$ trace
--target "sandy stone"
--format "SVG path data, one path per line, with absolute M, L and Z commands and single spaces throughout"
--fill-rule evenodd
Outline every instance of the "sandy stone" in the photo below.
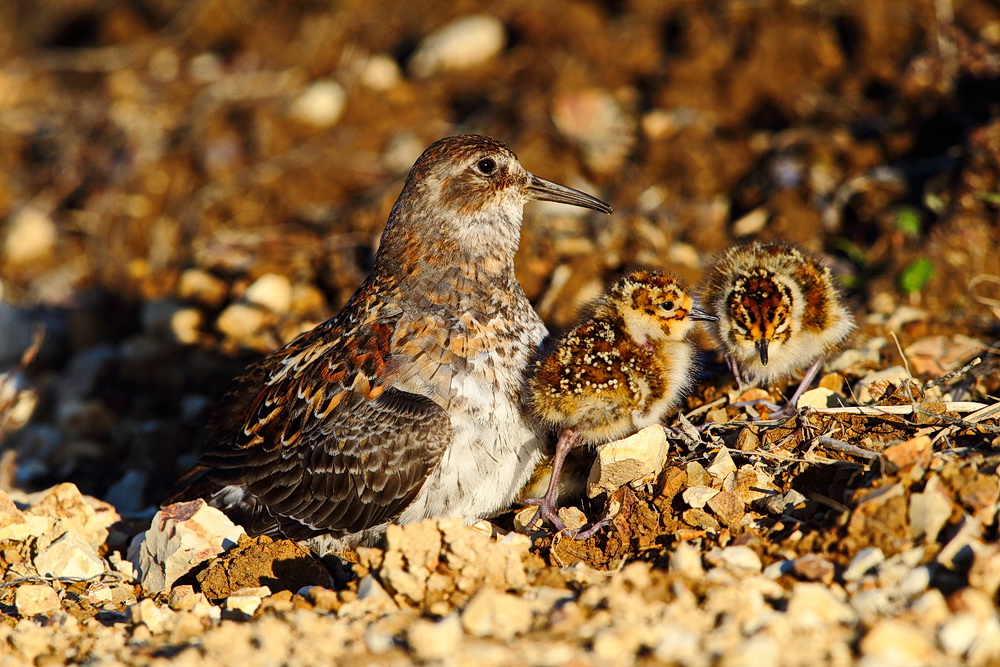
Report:
M 259 307 L 242 303 L 232 303 L 219 316 L 216 321 L 216 329 L 225 335 L 236 340 L 244 340 L 252 337 L 263 328 L 268 318 L 267 314 Z
M 894 366 L 887 369 L 871 372 L 855 384 L 855 391 L 860 404 L 870 404 L 879 400 L 889 384 L 899 386 L 900 383 L 909 379 L 910 375 L 903 366 Z
M 687 474 L 687 484 L 690 486 L 705 486 L 710 487 L 712 482 L 711 477 L 699 461 L 692 461 L 686 464 L 685 470 Z
M 539 530 L 543 527 L 544 521 L 539 517 L 535 519 L 533 524 L 529 526 L 529 522 L 536 517 L 538 510 L 538 506 L 532 505 L 523 508 L 517 511 L 514 516 L 513 522 L 515 531 L 522 533 L 529 533 L 535 530 Z
M 861 640 L 859 646 L 862 655 L 868 658 L 875 658 L 885 664 L 929 664 L 934 653 L 934 648 L 931 638 L 921 630 L 898 619 L 883 619 L 875 624 Z
M 62 607 L 57 593 L 51 586 L 43 584 L 24 584 L 17 587 L 14 594 L 14 605 L 19 616 L 23 618 L 50 614 Z
M 396 87 L 402 81 L 402 72 L 394 59 L 384 54 L 375 54 L 367 59 L 362 68 L 359 77 L 362 84 L 372 90 L 382 92 L 388 91 Z
M 962 334 L 956 334 L 950 337 L 942 335 L 928 336 L 911 343 L 904 349 L 914 374 L 939 377 L 951 371 L 956 370 L 989 346 L 983 342 Z
M 803 393 L 799 398 L 796 404 L 796 408 L 800 410 L 808 408 L 815 408 L 820 409 L 830 407 L 835 407 L 843 404 L 843 398 L 835 392 L 825 387 L 818 387 Z
M 453 655 L 462 638 L 462 622 L 457 614 L 451 613 L 439 621 L 432 621 L 425 619 L 418 619 L 411 624 L 407 631 L 407 643 L 416 660 L 427 661 L 443 660 Z
M 222 553 L 237 543 L 240 535 L 244 534 L 243 528 L 232 523 L 225 514 L 199 499 L 188 503 L 179 503 L 163 508 L 154 517 L 148 531 L 136 537 L 129 551 L 129 560 L 137 567 L 143 588 L 150 593 L 164 592 L 179 578 L 188 572 L 196 565 Z
M 930 541 L 936 540 L 941 530 L 949 520 L 954 510 L 954 504 L 937 475 L 933 475 L 927 481 L 922 492 L 910 494 L 909 519 L 911 533 L 914 539 L 924 538 Z
M 882 451 L 882 457 L 896 467 L 901 474 L 913 469 L 918 469 L 914 476 L 918 478 L 931 462 L 932 445 L 930 436 L 923 435 L 903 442 L 891 445 Z
M 740 576 L 746 576 L 760 573 L 762 568 L 760 557 L 751 548 L 744 546 L 730 546 L 720 549 L 715 549 L 705 554 L 704 559 L 708 565 L 725 569 Z
M 497 18 L 487 15 L 470 15 L 455 20 L 425 37 L 421 42 L 409 62 L 409 69 L 416 77 L 425 78 L 441 71 L 467 69 L 488 61 L 498 54 L 505 47 L 506 39 L 504 26 Z
M 70 530 L 79 534 L 90 544 L 96 548 L 104 544 L 108 537 L 108 527 L 121 520 L 114 507 L 101 501 L 84 496 L 73 483 L 61 483 L 45 491 L 39 500 L 31 505 L 24 513 L 28 515 L 50 517 L 53 521 L 50 534 L 56 536 Z
M 980 621 L 971 613 L 959 613 L 946 620 L 938 629 L 937 638 L 939 643 L 946 653 L 953 656 L 961 657 L 970 649 L 980 633 Z
M 577 145 L 587 166 L 597 172 L 606 172 L 619 168 L 627 157 L 634 142 L 637 126 L 633 116 L 625 109 L 629 99 L 629 94 L 615 95 L 611 91 L 598 87 L 582 87 L 556 94 L 552 104 L 553 108 L 552 119 L 559 132 Z
M 704 574 L 704 570 L 702 566 L 700 550 L 689 542 L 679 542 L 671 553 L 669 562 L 671 572 L 675 572 L 694 579 L 698 579 Z
M 588 522 L 588 518 L 580 508 L 573 506 L 563 506 L 558 509 L 558 515 L 568 529 L 573 530 L 578 530 L 584 527 Z
M 511 532 L 497 542 L 471 529 L 458 519 L 436 519 L 399 526 L 390 525 L 386 533 L 387 547 L 382 564 L 378 569 L 379 579 L 401 604 L 430 604 L 438 600 L 451 600 L 460 605 L 480 588 L 486 586 L 507 589 L 521 589 L 527 582 L 523 561 L 532 542 L 526 536 Z
M 663 467 L 669 451 L 669 447 L 663 428 L 657 425 L 645 428 L 627 438 L 605 444 L 598 448 L 598 452 L 587 482 L 587 492 L 589 497 L 594 497 L 602 493 L 612 493 L 622 486 L 637 480 L 654 477 Z
M 341 601 L 336 591 L 320 586 L 308 586 L 300 589 L 297 594 L 310 601 L 317 609 L 327 611 L 335 611 L 339 608 Z
M 18 509 L 6 492 L 0 489 L 0 541 L 24 541 L 31 537 L 37 537 L 51 530 L 51 521 L 49 517 L 25 514 Z
M 25 265 L 48 259 L 52 254 L 59 237 L 59 232 L 55 222 L 47 211 L 37 206 L 29 205 L 12 214 L 7 224 L 3 247 L 4 260 L 13 264 Z
M 737 439 L 735 449 L 747 452 L 755 451 L 760 445 L 760 438 L 758 428 L 752 425 L 748 425 L 740 429 Z
M 983 547 L 974 554 L 973 562 L 968 575 L 970 585 L 991 595 L 995 596 L 1000 586 L 1000 548 L 995 545 L 989 545 Z
M 849 518 L 847 528 L 848 534 L 865 543 L 873 544 L 890 553 L 904 549 L 910 545 L 909 540 L 908 511 L 905 492 L 902 482 L 870 490 L 866 489 L 855 492 L 855 506 Z
M 253 615 L 261 605 L 261 597 L 256 595 L 233 595 L 223 600 L 223 617 L 242 620 L 252 617 Z
M 471 599 L 462 611 L 461 620 L 466 632 L 478 637 L 492 637 L 503 640 L 507 640 L 525 632 L 530 628 L 532 620 L 531 603 L 511 594 L 501 592 L 491 588 L 483 588 Z
M 883 562 L 885 561 L 885 557 L 881 549 L 874 547 L 868 547 L 857 552 L 844 572 L 841 578 L 846 582 L 857 581 L 863 576 L 873 570 Z
M 67 531 L 55 540 L 44 550 L 35 557 L 34 564 L 37 571 L 44 576 L 51 576 L 87 579 L 102 574 L 105 570 L 105 564 L 98 556 L 93 546 L 75 531 Z
M 129 606 L 127 610 L 128 621 L 134 625 L 142 624 L 154 635 L 165 631 L 169 620 L 176 614 L 169 607 L 159 606 L 151 598 L 145 598 L 137 603 Z
M 712 515 L 703 509 L 697 508 L 693 508 L 682 513 L 682 519 L 690 526 L 712 532 L 718 532 L 721 527 L 717 519 Z
M 707 504 L 708 508 L 718 517 L 723 524 L 730 527 L 734 527 L 738 525 L 745 515 L 745 508 L 743 503 L 737 495 L 731 491 L 722 491 L 708 499 Z
M 212 308 L 218 308 L 224 303 L 229 291 L 229 287 L 225 281 L 201 269 L 191 268 L 184 271 L 179 278 L 177 293 L 180 298 Z
M 291 103 L 289 110 L 291 117 L 319 128 L 326 128 L 335 124 L 342 115 L 347 99 L 346 92 L 342 86 L 336 82 L 331 80 L 315 81 Z
M 246 290 L 242 298 L 248 303 L 263 307 L 277 314 L 287 313 L 290 309 L 292 301 L 293 288 L 288 278 L 282 275 L 273 273 L 266 273 L 255 280 Z
M 794 575 L 800 579 L 807 581 L 820 581 L 826 584 L 830 584 L 833 580 L 835 569 L 833 564 L 828 560 L 815 554 L 809 554 L 793 561 L 791 565 L 791 570 Z
M 950 569 L 960 570 L 970 566 L 975 554 L 983 549 L 983 526 L 972 517 L 965 515 L 958 529 L 951 538 L 940 550 L 936 558 L 937 562 Z
M 795 584 L 789 596 L 787 618 L 792 621 L 797 628 L 812 628 L 821 629 L 829 625 L 838 623 L 849 624 L 854 622 L 857 618 L 857 613 L 844 601 L 836 596 L 825 583 L 800 582 Z
M 705 486 L 691 486 L 682 492 L 682 500 L 691 507 L 699 509 L 705 507 L 709 500 L 718 494 L 720 490 Z
M 707 471 L 712 477 L 718 480 L 724 479 L 729 475 L 737 470 L 737 468 L 728 449 L 722 448 L 716 455 L 713 460 Z

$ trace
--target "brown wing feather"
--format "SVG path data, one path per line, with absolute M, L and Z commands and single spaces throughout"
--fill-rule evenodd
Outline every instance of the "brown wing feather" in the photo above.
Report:
M 448 414 L 431 399 L 392 386 L 393 370 L 400 360 L 390 357 L 389 347 L 394 325 L 390 319 L 355 326 L 342 311 L 341 316 L 309 332 L 252 366 L 225 400 L 212 429 L 215 433 L 199 463 L 201 469 L 185 481 L 192 487 L 174 498 L 190 497 L 194 490 L 203 492 L 206 480 L 216 487 L 241 486 L 246 492 L 237 504 L 218 498 L 219 504 L 251 533 L 281 535 L 295 540 L 326 533 L 337 535 L 352 533 L 395 519 L 413 500 L 452 438 Z M 350 330 L 350 339 L 338 333 Z

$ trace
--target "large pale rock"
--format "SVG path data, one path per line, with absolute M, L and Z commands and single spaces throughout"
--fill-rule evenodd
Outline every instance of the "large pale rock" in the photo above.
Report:
M 113 506 L 96 499 L 82 495 L 73 483 L 61 483 L 49 489 L 23 513 L 27 515 L 51 518 L 52 526 L 48 535 L 57 536 L 69 531 L 76 532 L 95 548 L 104 544 L 108 536 L 108 527 L 122 519 Z M 35 545 L 39 548 L 45 548 L 47 543 Z
M 654 476 L 662 470 L 669 452 L 669 448 L 663 428 L 657 425 L 652 425 L 629 437 L 602 445 L 598 450 L 597 457 L 590 471 L 587 486 L 588 497 L 594 497 L 602 493 L 612 493 L 622 486 L 634 481 Z
M 138 568 L 140 583 L 149 594 L 163 592 L 196 565 L 224 552 L 236 544 L 240 535 L 245 533 L 243 528 L 234 524 L 225 514 L 199 499 L 194 501 L 174 504 L 161 509 L 154 517 L 149 530 L 134 540 L 129 550 L 129 560 Z
M 66 577 L 86 579 L 102 574 L 105 570 L 104 562 L 98 555 L 94 546 L 79 534 L 73 531 L 66 531 L 35 557 L 34 565 L 39 574 L 45 576 Z

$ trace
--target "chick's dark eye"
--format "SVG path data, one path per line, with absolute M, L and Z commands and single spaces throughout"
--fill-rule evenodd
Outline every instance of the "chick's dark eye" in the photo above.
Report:
M 494 159 L 490 158 L 483 158 L 477 163 L 477 167 L 480 172 L 487 175 L 492 173 L 496 170 L 497 165 Z
M 673 301 L 668 301 L 660 304 L 660 308 L 666 311 L 671 311 L 674 309 L 675 305 Z

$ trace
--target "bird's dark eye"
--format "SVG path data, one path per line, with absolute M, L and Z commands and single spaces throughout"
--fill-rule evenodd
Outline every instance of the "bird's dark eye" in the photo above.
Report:
M 672 311 L 675 307 L 674 301 L 668 301 L 660 304 L 660 308 L 666 311 Z
M 484 174 L 488 175 L 494 172 L 497 166 L 496 161 L 491 158 L 483 158 L 477 163 L 477 167 L 480 172 Z

